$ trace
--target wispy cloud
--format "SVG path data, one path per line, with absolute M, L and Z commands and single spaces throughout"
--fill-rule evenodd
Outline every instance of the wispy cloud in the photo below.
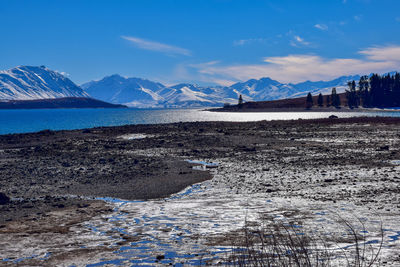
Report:
M 249 38 L 251 39 L 247 39 L 235 40 L 233 43 L 234 46 L 242 46 L 255 43 L 262 43 L 266 42 L 266 39 L 264 38 Z
M 310 43 L 304 40 L 304 39 L 297 35 L 294 35 L 292 41 L 291 39 L 290 45 L 295 47 L 304 46 L 309 46 L 310 44 Z
M 160 52 L 167 54 L 173 55 L 178 55 L 191 56 L 191 51 L 187 49 L 162 43 L 157 42 L 143 39 L 141 38 L 129 36 L 122 36 L 120 37 L 124 39 L 135 45 L 137 47 L 142 49 Z
M 382 47 L 372 47 L 358 51 L 358 54 L 362 55 L 362 58 L 326 58 L 316 55 L 291 55 L 280 57 L 268 57 L 264 58 L 262 63 L 242 65 L 225 65 L 217 64 L 192 66 L 197 72 L 210 80 L 219 81 L 217 80 L 232 81 L 244 81 L 253 78 L 269 77 L 284 82 L 299 82 L 309 80 L 328 80 L 342 75 L 361 74 L 367 74 L 372 72 L 376 72 L 380 73 L 400 69 L 400 46 L 386 46 Z
M 367 57 L 368 59 L 376 61 L 383 61 L 388 62 L 399 61 L 400 63 L 400 46 L 390 45 L 392 46 L 380 47 L 372 47 L 359 51 L 359 54 L 361 54 Z
M 400 22 L 400 17 L 396 17 L 395 20 L 395 21 Z
M 216 60 L 214 60 L 216 61 L 211 61 L 202 63 L 194 64 L 189 64 L 189 66 L 195 68 L 200 68 L 198 69 L 210 66 L 218 65 L 217 64 L 221 62 Z
M 314 27 L 320 30 L 323 30 L 324 31 L 328 30 L 328 26 L 324 24 L 315 24 Z
M 362 15 L 356 15 L 353 17 L 355 21 L 361 21 L 362 19 Z

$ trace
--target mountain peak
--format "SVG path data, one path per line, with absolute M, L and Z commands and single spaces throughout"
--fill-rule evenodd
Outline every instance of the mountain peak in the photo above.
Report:
M 24 65 L 0 72 L 0 99 L 15 100 L 22 100 L 67 97 L 88 97 L 88 94 L 66 77 L 58 72 L 50 70 L 44 66 L 22 66 Z
M 113 74 L 109 76 L 107 76 L 101 79 L 102 80 L 126 80 L 126 78 L 118 74 Z

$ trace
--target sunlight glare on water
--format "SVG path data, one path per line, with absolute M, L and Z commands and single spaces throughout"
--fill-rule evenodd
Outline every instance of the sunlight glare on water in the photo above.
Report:
M 238 112 L 211 112 L 198 109 L 40 109 L 38 110 L 0 110 L 0 134 L 33 132 L 46 129 L 55 130 L 64 130 L 79 129 L 106 126 L 117 126 L 129 124 L 152 124 L 182 122 L 207 121 L 228 121 L 239 122 L 250 121 L 273 120 L 310 119 L 319 118 L 326 118 L 333 114 L 339 117 L 366 116 L 387 116 L 400 117 L 399 112 L 353 112 L 349 113 L 343 112 L 253 112 L 240 113 Z

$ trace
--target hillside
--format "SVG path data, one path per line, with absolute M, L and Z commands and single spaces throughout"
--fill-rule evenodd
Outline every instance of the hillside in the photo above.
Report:
M 37 67 L 35 66 L 18 66 L 18 67 L 3 71 L 0 71 L 0 100 L 21 100 L 44 99 L 67 97 L 89 97 L 89 95 L 81 88 L 75 84 L 69 79 L 60 73 L 49 69 L 44 66 Z
M 299 97 L 297 98 L 292 98 L 276 100 L 268 101 L 254 101 L 244 102 L 240 108 L 238 105 L 234 105 L 224 106 L 223 108 L 209 109 L 209 111 L 226 112 L 251 112 L 274 111 L 288 111 L 292 110 L 295 111 L 306 110 L 306 97 Z M 313 100 L 314 106 L 309 110 L 316 110 L 320 111 L 327 110 L 337 110 L 333 107 L 326 108 L 326 96 L 324 96 L 324 107 L 318 107 L 317 104 L 318 96 L 313 96 Z M 345 93 L 340 93 L 339 96 L 343 108 L 347 103 L 347 101 Z

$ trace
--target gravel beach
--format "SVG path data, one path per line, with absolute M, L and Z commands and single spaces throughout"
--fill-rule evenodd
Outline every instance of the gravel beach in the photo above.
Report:
M 244 220 L 258 221 L 272 214 L 288 218 L 298 224 L 312 226 L 323 211 L 350 210 L 354 218 L 365 217 L 370 221 L 380 219 L 387 230 L 385 242 L 392 242 L 383 251 L 383 265 L 400 265 L 398 236 L 400 232 L 398 222 L 400 218 L 400 119 L 394 118 L 356 118 L 234 123 L 230 122 L 200 122 L 112 127 L 69 131 L 44 131 L 37 133 L 0 136 L 0 191 L 11 199 L 0 206 L 0 265 L 69 265 L 79 263 L 94 263 L 112 259 L 123 246 L 130 246 L 157 231 L 157 239 L 166 241 L 175 230 L 140 228 L 140 236 L 127 222 L 134 222 L 136 218 L 158 214 L 158 218 L 173 215 L 182 230 L 196 212 L 202 216 L 212 216 L 213 225 L 191 226 L 190 231 L 184 234 L 205 246 L 228 246 L 226 236 L 240 229 Z M 107 197 L 133 201 L 117 211 L 130 219 L 113 226 L 125 228 L 126 232 L 113 232 L 111 227 L 117 206 L 114 202 L 98 200 Z M 96 226 L 103 233 L 92 240 L 93 247 L 88 247 L 88 236 L 85 240 L 81 234 L 93 231 L 86 222 L 97 222 Z M 199 184 L 199 193 L 177 199 L 169 198 L 192 184 Z M 218 163 L 218 168 L 193 168 L 193 164 L 185 160 L 195 160 Z M 225 213 L 236 214 L 237 226 L 229 225 Z M 120 265 L 132 264 L 132 258 L 118 256 Z M 43 240 L 43 235 L 58 241 L 50 245 Z M 155 251 L 152 256 L 156 265 L 158 255 L 164 251 Z M 172 256 L 165 264 L 176 264 Z M 66 219 L 60 229 L 60 218 Z M 275 204 L 266 207 L 267 200 Z M 371 239 L 378 233 L 371 232 Z M 133 200 L 145 200 L 136 204 Z M 189 223 L 195 224 L 198 217 Z M 242 202 L 246 198 L 246 208 Z

